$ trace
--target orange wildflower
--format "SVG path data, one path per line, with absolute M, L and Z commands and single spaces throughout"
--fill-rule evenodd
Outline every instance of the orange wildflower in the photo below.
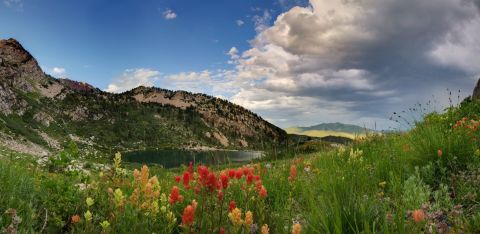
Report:
M 299 223 L 295 223 L 293 226 L 292 230 L 292 234 L 300 234 L 301 232 L 301 225 Z
M 80 220 L 81 219 L 79 215 L 75 215 L 71 217 L 71 223 L 74 224 L 78 223 Z
M 269 234 L 269 228 L 267 224 L 264 224 L 261 228 L 261 234 Z
M 267 196 L 267 191 L 263 185 L 262 184 L 260 191 L 259 190 L 259 195 L 262 199 L 263 198 Z
M 423 210 L 419 209 L 414 211 L 413 210 L 412 217 L 413 219 L 416 223 L 421 222 L 425 219 L 425 214 Z
M 438 149 L 437 154 L 439 158 L 442 157 L 443 153 L 441 149 Z
M 295 164 L 292 164 L 290 168 L 290 176 L 288 178 L 289 181 L 291 181 L 295 180 L 297 173 L 297 169 Z

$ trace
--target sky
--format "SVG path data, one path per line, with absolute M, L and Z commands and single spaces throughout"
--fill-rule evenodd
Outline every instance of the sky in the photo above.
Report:
M 187 0 L 120 0 L 116 1 L 96 0 L 69 1 L 61 0 L 0 0 L 0 38 L 16 38 L 37 59 L 44 71 L 55 77 L 83 81 L 110 92 L 122 92 L 140 85 L 204 93 L 226 99 L 254 111 L 267 120 L 281 127 L 312 125 L 325 122 L 343 122 L 379 129 L 398 128 L 397 124 L 389 119 L 393 112 L 401 113 L 420 103 L 429 111 L 437 111 L 470 95 L 480 74 L 480 0 L 253 0 L 209 1 Z M 419 113 L 407 113 L 407 118 L 418 118 Z

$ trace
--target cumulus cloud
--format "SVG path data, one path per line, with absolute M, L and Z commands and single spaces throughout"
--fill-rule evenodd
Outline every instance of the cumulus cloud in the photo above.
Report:
M 402 106 L 403 102 L 412 105 L 417 101 L 424 100 L 444 88 L 453 86 L 469 91 L 474 82 L 469 74 L 478 74 L 480 67 L 474 57 L 480 53 L 477 41 L 480 31 L 479 14 L 472 1 L 452 0 L 425 1 L 421 0 L 373 0 L 355 1 L 333 0 L 310 0 L 309 5 L 305 7 L 296 6 L 278 16 L 272 25 L 268 24 L 271 17 L 268 10 L 253 18 L 258 33 L 251 43 L 251 48 L 240 54 L 235 62 L 237 78 L 251 85 L 243 87 L 232 99 L 257 111 L 263 111 L 264 116 L 278 123 L 291 115 L 280 117 L 278 111 L 272 109 L 281 100 L 285 112 L 293 114 L 291 110 L 298 110 L 298 119 L 304 118 L 311 123 L 327 121 L 330 111 L 339 108 L 343 114 L 338 115 L 339 119 L 352 122 L 371 120 L 378 121 L 388 118 L 388 113 L 409 106 Z M 317 120 L 313 121 L 308 115 L 297 109 L 300 102 L 311 112 L 316 112 Z M 289 120 L 287 124 L 294 124 L 298 120 Z
M 166 9 L 163 13 L 163 15 L 164 19 L 168 20 L 172 20 L 176 18 L 177 16 L 177 14 L 173 11 L 170 9 Z
M 116 78 L 110 83 L 105 91 L 110 92 L 116 93 L 120 93 L 135 88 L 139 86 L 146 86 L 148 87 L 153 86 L 155 81 L 159 79 L 160 73 L 159 71 L 143 68 L 136 69 L 128 69 L 124 71 L 121 75 Z
M 240 20 L 237 20 L 235 21 L 237 25 L 237 26 L 241 26 L 244 25 L 244 21 L 239 19 Z
M 257 35 L 250 41 L 250 48 L 240 52 L 235 46 L 227 52 L 228 62 L 234 67 L 229 70 L 223 70 L 179 73 L 163 77 L 161 82 L 167 87 L 205 93 L 225 97 L 258 113 L 265 118 L 283 127 L 294 125 L 307 125 L 322 122 L 338 121 L 386 128 L 392 123 L 387 120 L 392 112 L 409 108 L 416 103 L 432 99 L 441 105 L 449 94 L 444 89 L 462 89 L 465 94 L 470 93 L 475 83 L 474 76 L 480 74 L 480 65 L 476 62 L 480 49 L 477 42 L 480 35 L 480 17 L 477 0 L 438 0 L 434 1 L 416 0 L 311 0 L 306 4 L 296 5 L 273 19 L 272 11 L 257 8 L 253 9 L 256 15 L 252 18 Z
M 66 69 L 61 67 L 54 67 L 51 69 L 51 73 L 55 76 L 59 76 L 63 77 L 66 76 Z

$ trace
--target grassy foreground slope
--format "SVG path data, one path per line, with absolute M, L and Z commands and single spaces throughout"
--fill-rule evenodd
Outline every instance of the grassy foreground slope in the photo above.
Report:
M 27 156 L 1 150 L 0 171 L 0 218 L 0 228 L 22 232 L 123 233 L 191 233 L 423 233 L 480 233 L 480 131 L 480 102 L 469 102 L 449 109 L 443 114 L 432 113 L 409 132 L 367 137 L 347 148 L 340 148 L 283 160 L 255 162 L 247 166 L 231 168 L 227 165 L 210 169 L 200 165 L 169 170 L 153 166 L 135 170 L 121 163 L 120 154 L 108 165 L 91 163 L 80 168 L 76 166 L 82 153 L 71 147 L 48 162 L 37 162 Z

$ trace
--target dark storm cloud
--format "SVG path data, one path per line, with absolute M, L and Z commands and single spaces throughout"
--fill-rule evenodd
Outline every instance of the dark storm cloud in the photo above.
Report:
M 234 97 L 239 103 L 259 109 L 270 109 L 272 114 L 277 112 L 267 106 L 262 107 L 261 103 L 268 104 L 280 96 L 298 100 L 306 98 L 315 98 L 323 101 L 306 103 L 311 110 L 327 108 L 329 102 L 340 102 L 348 104 L 341 108 L 345 115 L 371 117 L 388 116 L 389 112 L 397 110 L 446 92 L 444 88 L 462 89 L 469 93 L 475 82 L 472 77 L 480 73 L 480 65 L 471 61 L 480 51 L 474 39 L 480 32 L 480 15 L 474 4 L 480 5 L 480 1 L 450 0 L 429 1 L 425 0 L 382 0 L 342 1 L 310 0 L 311 7 L 296 7 L 279 16 L 273 25 L 257 35 L 250 50 L 245 52 L 237 67 L 243 79 L 263 76 L 264 80 L 254 86 L 257 90 L 253 93 L 248 93 L 248 87 Z M 263 101 L 251 95 L 257 95 L 264 90 Z

